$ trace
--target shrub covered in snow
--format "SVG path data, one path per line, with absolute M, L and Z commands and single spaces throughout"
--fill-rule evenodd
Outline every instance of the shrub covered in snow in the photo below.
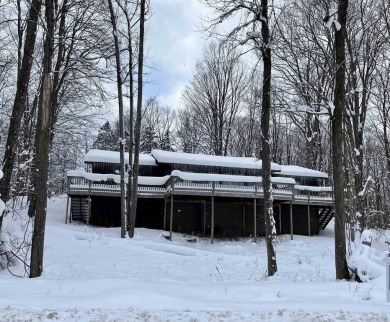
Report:
M 0 270 L 2 270 L 8 267 L 16 265 L 16 261 L 12 253 L 11 239 L 11 235 L 10 233 L 6 231 L 2 231 L 0 235 Z
M 382 273 L 383 269 L 380 265 L 376 263 L 381 257 L 376 253 L 375 249 L 371 249 L 372 237 L 372 233 L 370 230 L 366 230 L 362 233 L 359 246 L 354 250 L 348 260 L 348 265 L 352 272 L 363 282 L 368 282 L 368 281 L 379 277 Z

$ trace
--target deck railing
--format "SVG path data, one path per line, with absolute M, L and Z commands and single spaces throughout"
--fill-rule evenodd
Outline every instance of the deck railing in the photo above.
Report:
M 190 180 L 184 180 L 176 176 L 172 176 L 164 182 L 153 183 L 153 179 L 146 184 L 142 181 L 138 186 L 138 193 L 140 197 L 152 195 L 158 197 L 166 197 L 172 193 L 172 186 L 174 187 L 173 194 L 182 195 L 213 195 L 217 196 L 259 198 L 263 198 L 263 191 L 261 182 L 198 181 Z M 297 202 L 328 203 L 333 203 L 332 192 L 331 187 L 316 187 L 295 185 L 291 183 L 272 182 L 273 198 L 276 200 L 292 200 Z M 68 194 L 73 195 L 85 195 L 120 196 L 120 184 L 112 179 L 99 181 L 92 180 L 79 175 L 68 175 Z

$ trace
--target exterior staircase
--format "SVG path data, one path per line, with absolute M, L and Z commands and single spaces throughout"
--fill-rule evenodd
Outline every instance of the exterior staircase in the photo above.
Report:
M 324 230 L 330 221 L 333 219 L 334 215 L 334 211 L 332 207 L 323 207 L 321 211 L 319 217 L 319 224 L 321 229 Z
M 71 200 L 71 220 L 77 221 L 81 221 L 85 223 L 88 223 L 88 198 L 86 197 L 72 197 Z

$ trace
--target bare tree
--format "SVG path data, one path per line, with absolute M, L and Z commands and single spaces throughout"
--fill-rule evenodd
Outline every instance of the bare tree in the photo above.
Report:
M 231 137 L 232 127 L 236 117 L 242 108 L 242 100 L 247 82 L 243 66 L 238 57 L 240 53 L 234 49 L 232 45 L 213 42 L 208 45 L 205 51 L 202 60 L 196 64 L 194 75 L 190 85 L 185 88 L 183 95 L 183 100 L 188 114 L 198 126 L 200 132 L 203 137 L 203 141 L 207 143 L 207 149 L 206 153 L 211 153 L 217 155 L 226 155 Z
M 347 30 L 347 13 L 349 4 L 348 0 L 339 0 L 338 4 L 337 11 L 333 12 L 329 11 L 329 16 L 337 14 L 337 19 L 334 24 L 335 32 L 335 55 L 337 68 L 335 82 L 334 107 L 333 115 L 331 116 L 332 128 L 332 146 L 333 154 L 332 158 L 333 170 L 335 208 L 335 255 L 336 279 L 349 279 L 349 273 L 346 259 L 347 255 L 346 250 L 346 223 L 344 203 L 345 201 L 344 196 L 343 141 L 344 143 L 343 124 L 343 118 L 346 104 L 345 97 L 345 76 L 346 72 L 345 59 L 345 42 Z M 329 19 L 334 19 L 334 17 L 329 17 Z
M 54 46 L 54 29 L 55 25 L 54 18 L 54 2 L 51 0 L 45 0 L 45 11 L 46 33 L 44 49 L 42 83 L 40 97 L 36 135 L 36 153 L 34 159 L 35 167 L 37 171 L 34 173 L 35 177 L 34 181 L 36 185 L 34 191 L 37 201 L 35 207 L 34 227 L 32 241 L 30 265 L 30 278 L 41 276 L 43 268 L 43 257 L 45 228 L 47 201 L 47 185 L 49 162 L 51 121 L 53 117 L 52 109 L 51 111 L 52 85 L 51 75 L 52 69 L 52 61 Z
M 142 107 L 143 87 L 143 76 L 144 54 L 144 42 L 145 30 L 146 8 L 146 0 L 141 0 L 140 10 L 139 33 L 139 40 L 138 63 L 138 79 L 137 84 L 138 88 L 137 97 L 137 108 L 135 126 L 134 136 L 135 140 L 134 145 L 134 153 L 133 176 L 133 183 L 131 195 L 131 207 L 129 229 L 128 233 L 130 238 L 134 237 L 136 217 L 137 205 L 138 174 L 139 159 L 140 149 L 140 143 L 141 121 L 142 116 L 141 111 Z
M 328 103 L 332 101 L 334 77 L 334 57 L 333 53 L 334 43 L 332 31 L 323 24 L 323 14 L 328 8 L 327 1 L 319 0 L 306 1 L 300 0 L 294 0 L 284 10 L 277 22 L 276 45 L 274 66 L 276 71 L 275 77 L 278 81 L 276 86 L 280 89 L 281 93 L 278 97 L 290 119 L 301 133 L 301 137 L 305 144 L 304 149 L 307 156 L 301 165 L 315 169 L 323 169 L 324 151 L 321 145 L 323 131 L 327 131 L 328 117 L 323 117 L 324 113 L 329 115 L 330 111 Z
M 41 0 L 33 0 L 29 10 L 27 27 L 21 66 L 18 72 L 18 79 L 17 86 L 8 133 L 3 162 L 3 169 L 4 175 L 0 182 L 0 194 L 5 202 L 8 200 L 11 186 L 11 178 L 17 153 L 16 148 L 20 131 L 21 122 L 26 105 L 27 94 L 33 60 L 37 32 L 38 20 L 42 2 Z M 3 214 L 0 214 L 0 230 L 2 225 Z
M 117 18 L 113 6 L 112 1 L 108 0 L 108 3 L 110 12 L 110 16 L 113 32 L 115 50 L 116 70 L 118 99 L 119 115 L 119 129 L 120 135 L 119 142 L 120 150 L 119 148 L 120 156 L 120 178 L 121 200 L 121 237 L 125 239 L 126 233 L 126 201 L 125 168 L 125 162 L 124 147 L 125 143 L 124 132 L 124 119 L 123 121 L 124 114 L 123 101 L 122 86 L 123 82 L 121 72 L 122 74 L 121 61 L 121 55 L 118 37 Z
M 354 222 L 358 221 L 361 231 L 366 228 L 366 223 L 365 194 L 362 192 L 367 179 L 364 172 L 364 134 L 367 112 L 369 108 L 370 97 L 376 84 L 374 82 L 375 78 L 376 66 L 378 63 L 378 59 L 383 58 L 385 47 L 388 43 L 388 37 L 385 32 L 386 28 L 383 19 L 382 8 L 378 6 L 378 2 L 373 0 L 353 0 L 349 6 L 349 15 L 347 32 L 346 37 L 346 46 L 348 55 L 347 82 L 347 100 L 345 120 L 345 126 L 347 143 L 346 148 L 348 148 L 351 173 L 354 191 L 353 190 L 354 211 L 352 218 Z
M 166 138 L 167 132 L 171 136 L 174 131 L 175 124 L 176 118 L 176 111 L 172 109 L 168 106 L 163 106 L 157 99 L 153 98 L 147 102 L 146 102 L 142 117 L 141 128 L 142 126 L 142 131 L 147 127 L 151 128 L 155 134 L 156 138 L 157 148 L 162 149 Z M 173 137 L 169 138 L 173 139 Z
M 222 1 L 204 1 L 217 12 L 217 18 L 207 21 L 208 32 L 217 33 L 217 27 L 226 20 L 236 15 L 242 17 L 239 25 L 230 32 L 225 39 L 232 40 L 239 40 L 240 44 L 252 43 L 256 54 L 261 57 L 263 62 L 262 95 L 261 127 L 262 129 L 262 173 L 264 196 L 264 212 L 266 231 L 266 236 L 268 267 L 268 276 L 274 275 L 277 269 L 275 246 L 276 229 L 273 214 L 273 204 L 271 184 L 270 139 L 269 126 L 270 128 L 271 100 L 271 86 L 272 64 L 271 52 L 272 42 L 271 28 L 270 24 L 272 15 L 269 9 L 274 9 L 274 6 L 269 6 L 268 0 L 255 1 L 251 0 L 235 2 L 224 0 Z

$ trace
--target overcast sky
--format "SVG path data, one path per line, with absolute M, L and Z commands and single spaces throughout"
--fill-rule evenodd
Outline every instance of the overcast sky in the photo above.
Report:
M 144 98 L 157 95 L 160 102 L 164 105 L 169 105 L 175 108 L 180 106 L 181 91 L 190 80 L 196 63 L 197 59 L 201 58 L 205 42 L 204 37 L 198 32 L 196 26 L 200 21 L 200 17 L 208 12 L 207 7 L 195 0 L 151 0 L 153 15 L 149 20 L 146 46 L 149 58 L 156 67 L 156 69 L 149 77 L 153 82 L 153 84 L 147 84 L 144 88 Z

